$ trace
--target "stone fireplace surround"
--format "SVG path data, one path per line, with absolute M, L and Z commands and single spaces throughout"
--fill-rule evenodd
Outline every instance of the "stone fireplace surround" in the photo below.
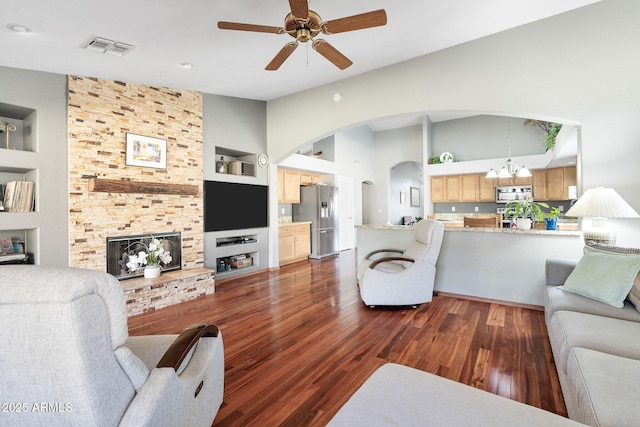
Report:
M 106 237 L 144 233 L 153 234 L 169 230 L 181 233 L 181 270 L 167 271 L 156 279 L 133 278 L 121 282 L 127 298 L 128 315 L 132 315 L 214 292 L 213 271 L 204 268 L 204 249 L 202 185 L 203 173 L 202 94 L 198 92 L 86 77 L 68 76 L 68 87 L 69 245 L 69 266 L 105 271 Z M 167 164 L 165 169 L 131 166 L 126 164 L 126 136 L 129 132 L 167 140 Z M 96 184 L 123 183 L 124 189 L 99 189 Z

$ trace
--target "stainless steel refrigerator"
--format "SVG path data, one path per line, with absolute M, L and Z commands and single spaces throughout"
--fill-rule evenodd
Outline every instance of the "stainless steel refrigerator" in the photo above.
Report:
M 311 251 L 310 258 L 314 258 L 318 259 L 327 256 L 337 254 L 339 250 L 338 229 L 337 188 L 331 186 L 321 185 L 316 185 L 312 186 L 302 186 L 300 189 L 300 204 L 293 204 L 293 210 L 292 215 L 294 221 L 311 221 Z

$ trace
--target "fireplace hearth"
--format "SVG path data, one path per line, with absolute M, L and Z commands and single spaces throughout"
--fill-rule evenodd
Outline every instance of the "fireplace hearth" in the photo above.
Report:
M 142 243 L 149 245 L 152 236 L 159 240 L 165 250 L 170 252 L 172 259 L 170 263 L 161 265 L 162 272 L 181 269 L 181 232 L 166 232 L 162 233 L 145 234 L 113 237 L 107 237 L 107 273 L 111 274 L 120 280 L 143 276 L 143 270 L 141 269 L 133 273 L 129 272 L 126 265 L 129 260 L 129 255 L 133 255 L 144 249 L 141 244 Z

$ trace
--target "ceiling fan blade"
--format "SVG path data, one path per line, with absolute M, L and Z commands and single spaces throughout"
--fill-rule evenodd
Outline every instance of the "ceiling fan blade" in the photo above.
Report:
M 289 0 L 292 15 L 300 19 L 305 20 L 309 18 L 308 0 Z
M 298 42 L 289 42 L 284 46 L 272 60 L 265 68 L 265 70 L 272 71 L 277 70 L 298 46 Z
M 352 61 L 350 60 L 331 45 L 323 39 L 317 39 L 313 42 L 312 46 L 315 50 L 335 65 L 342 70 L 347 68 L 352 65 Z
M 286 31 L 283 28 L 279 27 L 259 25 L 239 23 L 222 21 L 218 21 L 218 28 L 226 30 L 234 30 L 245 31 L 258 32 L 280 34 Z
M 322 25 L 322 32 L 325 34 L 333 34 L 350 31 L 386 25 L 387 21 L 386 13 L 384 9 L 373 11 L 334 20 L 325 22 Z

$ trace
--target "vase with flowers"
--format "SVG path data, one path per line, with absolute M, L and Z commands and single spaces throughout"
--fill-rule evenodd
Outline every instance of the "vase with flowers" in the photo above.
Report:
M 164 244 L 166 242 L 173 243 L 167 240 L 161 241 L 151 235 L 148 244 L 143 240 L 138 241 L 131 244 L 132 253 L 129 254 L 129 260 L 126 265 L 130 272 L 135 272 L 144 268 L 144 278 L 155 278 L 159 276 L 161 271 L 161 264 L 169 264 L 172 260 L 171 254 Z

